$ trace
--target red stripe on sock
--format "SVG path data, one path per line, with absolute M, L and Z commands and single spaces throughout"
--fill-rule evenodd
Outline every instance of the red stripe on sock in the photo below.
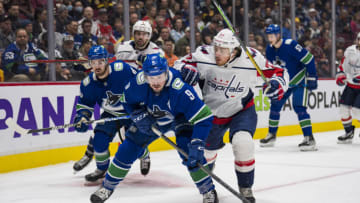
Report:
M 235 161 L 235 164 L 240 167 L 249 166 L 250 166 L 254 165 L 255 161 L 255 159 L 251 159 L 253 160 L 245 161 Z
M 352 116 L 347 117 L 349 118 L 343 119 L 342 117 L 341 121 L 344 122 L 348 121 L 352 119 Z

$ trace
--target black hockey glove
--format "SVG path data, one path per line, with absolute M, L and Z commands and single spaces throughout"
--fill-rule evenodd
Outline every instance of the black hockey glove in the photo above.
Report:
M 197 69 L 197 68 L 189 64 L 184 64 L 181 69 L 181 73 L 183 81 L 189 84 L 190 85 L 195 86 L 199 80 L 200 76 L 200 74 Z

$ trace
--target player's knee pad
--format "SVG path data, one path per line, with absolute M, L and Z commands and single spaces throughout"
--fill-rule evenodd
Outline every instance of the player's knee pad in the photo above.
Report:
M 235 169 L 240 172 L 248 172 L 253 170 L 255 166 L 255 161 L 254 154 L 255 148 L 254 143 L 252 137 L 250 133 L 246 131 L 239 131 L 234 134 L 232 138 L 232 146 L 235 159 Z
M 302 106 L 293 106 L 294 110 L 296 113 L 296 114 L 300 115 L 307 114 L 306 107 Z
M 217 151 L 219 150 L 209 150 L 205 149 L 204 152 L 204 156 L 207 162 L 207 163 L 211 164 L 215 162 L 217 157 Z
M 353 107 L 352 109 L 353 115 L 354 118 L 358 120 L 360 120 L 360 108 Z
M 340 114 L 342 119 L 349 119 L 350 116 L 351 118 L 351 106 L 342 104 L 340 104 Z M 355 111 L 354 113 L 354 118 L 355 116 Z

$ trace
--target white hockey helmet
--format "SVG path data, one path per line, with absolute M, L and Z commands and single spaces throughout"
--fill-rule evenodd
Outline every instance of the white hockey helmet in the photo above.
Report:
M 213 45 L 216 46 L 224 48 L 229 48 L 230 50 L 230 54 L 236 47 L 240 46 L 240 44 L 236 38 L 233 33 L 230 29 L 226 28 L 227 29 L 223 29 L 214 37 L 213 41 Z
M 149 22 L 148 21 L 138 20 L 133 26 L 133 33 L 132 33 L 134 36 L 135 31 L 140 31 L 149 33 L 149 38 L 151 38 L 152 32 L 152 28 Z

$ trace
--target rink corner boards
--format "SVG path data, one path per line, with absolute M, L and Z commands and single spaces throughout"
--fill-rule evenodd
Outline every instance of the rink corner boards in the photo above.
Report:
M 10 155 L 0 156 L 0 173 L 3 173 L 27 169 L 55 164 L 79 160 L 83 155 L 86 149 L 86 145 L 82 146 L 78 146 L 45 150 L 41 151 L 30 152 Z M 340 121 L 332 121 L 330 122 L 313 123 L 313 129 L 314 133 L 321 132 L 337 130 L 343 129 L 342 125 Z M 301 129 L 299 125 L 288 125 L 279 127 L 278 136 L 290 136 L 295 135 L 302 134 Z M 170 150 L 173 148 L 165 142 L 159 138 L 148 147 L 151 152 L 166 150 Z M 266 128 L 258 128 L 254 136 L 254 139 L 260 139 L 266 136 L 268 129 Z M 119 144 L 117 143 L 111 143 L 110 148 L 111 156 L 114 156 L 115 153 Z M 224 136 L 224 141 L 228 143 L 228 135 Z M 357 127 L 360 127 L 359 122 L 354 122 Z M 169 138 L 175 141 L 174 136 Z

